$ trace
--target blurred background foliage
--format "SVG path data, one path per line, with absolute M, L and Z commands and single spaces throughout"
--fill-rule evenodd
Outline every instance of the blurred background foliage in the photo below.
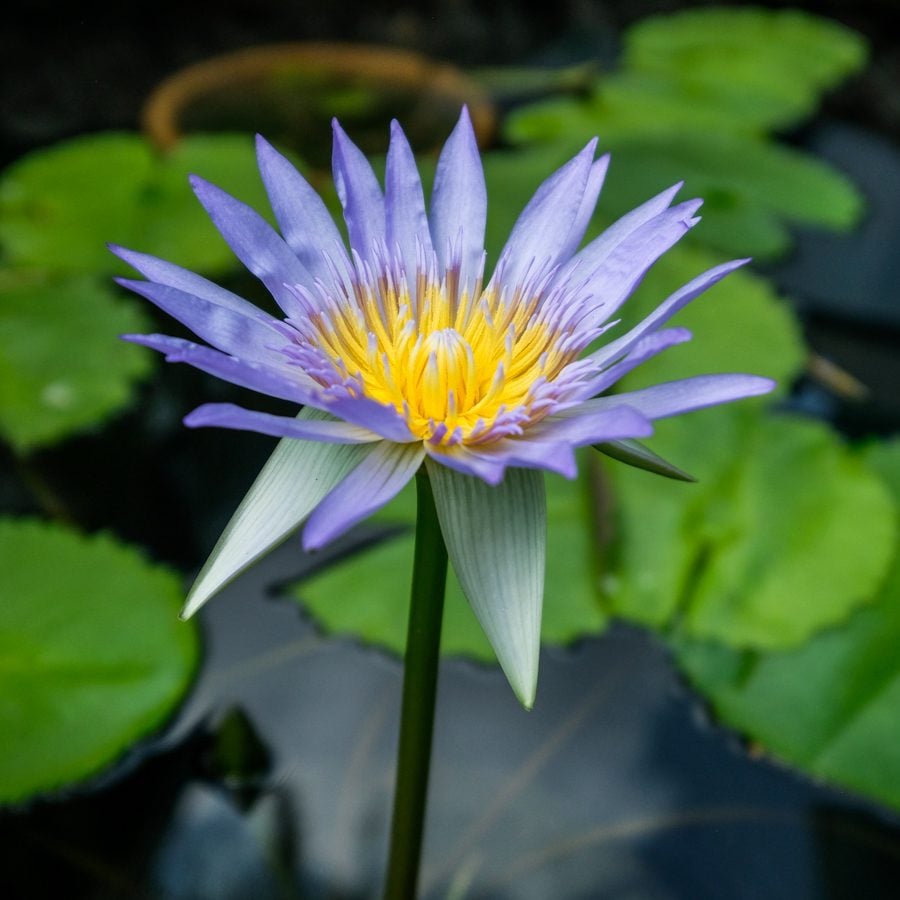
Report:
M 662 423 L 648 446 L 698 479 L 697 485 L 666 481 L 586 453 L 578 481 L 548 478 L 550 523 L 544 640 L 561 645 L 601 631 L 616 617 L 659 632 L 692 682 L 720 717 L 765 752 L 894 807 L 900 807 L 900 671 L 895 651 L 900 620 L 896 525 L 900 488 L 900 444 L 872 439 L 859 447 L 790 404 L 791 388 L 807 367 L 808 352 L 795 314 L 765 276 L 747 268 L 731 276 L 678 316 L 696 340 L 643 366 L 628 379 L 627 388 L 706 372 L 749 371 L 778 379 L 779 396 Z M 179 578 L 109 532 L 87 537 L 41 475 L 41 451 L 116 424 L 155 369 L 143 349 L 117 341 L 118 333 L 154 330 L 154 315 L 110 283 L 123 267 L 105 248 L 106 240 L 156 254 L 255 294 L 187 188 L 186 175 L 196 171 L 259 209 L 267 209 L 248 134 L 191 133 L 163 153 L 139 133 L 114 132 L 77 137 L 24 155 L 0 173 L 0 431 L 21 479 L 43 505 L 45 521 L 11 516 L 0 522 L 0 564 L 11 599 L 0 604 L 0 732 L 0 802 L 17 802 L 93 776 L 169 718 L 197 670 L 196 628 L 178 623 Z M 592 60 L 568 70 L 480 71 L 481 87 L 510 109 L 484 159 L 490 202 L 487 250 L 495 258 L 522 205 L 549 171 L 597 133 L 614 158 L 591 235 L 649 196 L 683 178 L 683 196 L 704 196 L 703 223 L 655 266 L 625 310 L 625 328 L 695 274 L 735 254 L 769 261 L 789 252 L 796 228 L 851 230 L 863 216 L 864 200 L 847 176 L 779 136 L 816 116 L 826 94 L 866 65 L 866 43 L 851 29 L 802 12 L 712 8 L 646 18 L 626 30 L 615 67 Z M 407 491 L 360 531 L 352 552 L 286 589 L 328 632 L 354 635 L 395 652 L 402 651 L 414 502 Z M 456 584 L 451 582 L 443 651 L 489 661 L 492 655 Z M 328 173 L 321 168 L 323 132 L 286 149 L 335 205 Z M 368 125 L 380 96 L 354 88 L 339 106 L 348 132 Z M 426 181 L 434 160 L 423 160 Z

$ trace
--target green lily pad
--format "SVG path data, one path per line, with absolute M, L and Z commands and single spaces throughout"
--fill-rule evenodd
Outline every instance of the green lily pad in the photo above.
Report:
M 655 628 L 718 641 L 736 648 L 779 649 L 796 646 L 820 630 L 844 622 L 856 608 L 870 601 L 888 566 L 894 549 L 894 505 L 884 483 L 822 424 L 786 416 L 766 416 L 747 406 L 716 409 L 660 423 L 649 445 L 668 460 L 694 474 L 699 484 L 660 483 L 646 474 L 624 466 L 610 468 L 620 530 L 617 563 L 607 584 L 611 612 Z
M 623 70 L 653 74 L 677 83 L 683 92 L 698 102 L 731 109 L 736 118 L 753 121 L 769 129 L 793 123 L 814 111 L 824 93 L 861 68 L 867 59 L 865 38 L 835 21 L 796 10 L 767 10 L 756 8 L 715 8 L 682 11 L 678 13 L 647 18 L 629 28 L 624 37 Z
M 21 453 L 46 445 L 95 424 L 128 402 L 134 385 L 150 368 L 150 355 L 145 349 L 123 343 L 117 335 L 147 330 L 148 323 L 140 308 L 117 295 L 114 285 L 87 275 L 52 275 L 48 273 L 0 270 L 0 434 Z
M 412 529 L 415 517 L 415 490 L 409 487 L 375 518 L 382 524 L 396 526 L 402 532 L 364 549 L 350 557 L 321 570 L 288 589 L 291 596 L 299 600 L 329 634 L 350 634 L 400 654 L 404 651 L 414 544 Z M 597 554 L 589 514 L 585 477 L 573 482 L 554 476 L 548 478 L 548 553 L 542 636 L 546 643 L 563 644 L 603 629 L 606 621 L 598 601 L 598 575 L 594 568 Z M 495 657 L 463 594 L 451 567 L 448 578 L 441 651 L 447 655 L 460 655 L 492 663 Z
M 186 137 L 171 154 L 158 155 L 141 135 L 125 133 L 105 133 L 71 140 L 28 154 L 0 174 L 0 252 L 6 264 L 93 273 L 123 270 L 105 246 L 109 241 L 172 259 L 185 267 L 213 273 L 235 268 L 236 261 L 191 192 L 186 176 L 193 171 L 216 183 L 261 211 L 269 209 L 257 170 L 252 140 L 249 136 L 227 135 Z
M 824 93 L 863 67 L 868 51 L 863 36 L 830 20 L 794 10 L 722 9 L 693 10 L 647 18 L 628 28 L 623 37 L 623 54 L 617 72 L 597 77 L 586 97 L 547 99 L 515 109 L 505 125 L 506 136 L 515 142 L 572 140 L 598 132 L 604 141 L 629 134 L 655 132 L 728 132 L 747 135 L 761 135 L 798 122 L 815 112 Z
M 794 650 L 768 653 L 737 652 L 720 644 L 680 640 L 674 643 L 680 663 L 697 688 L 707 696 L 722 722 L 748 735 L 764 751 L 821 777 L 900 809 L 900 660 L 896 651 L 900 638 L 900 556 L 895 555 L 890 573 L 870 596 L 870 602 L 844 625 L 821 633 Z M 875 447 L 867 459 L 890 486 L 895 502 L 900 502 L 900 441 Z M 843 559 L 851 562 L 849 547 Z
M 104 535 L 86 537 L 59 526 L 35 521 L 0 520 L 0 566 L 4 580 L 4 595 L 0 610 L 0 719 L 0 803 L 15 803 L 85 780 L 112 764 L 136 741 L 158 729 L 171 714 L 192 680 L 199 654 L 196 628 L 177 619 L 182 595 L 180 581 L 173 573 L 145 561 L 139 554 Z

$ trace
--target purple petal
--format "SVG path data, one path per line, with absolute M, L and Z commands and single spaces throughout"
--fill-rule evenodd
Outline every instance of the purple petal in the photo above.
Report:
M 527 271 L 544 271 L 558 261 L 561 252 L 567 245 L 572 228 L 579 214 L 597 141 L 594 139 L 577 155 L 542 183 L 519 217 L 500 256 L 495 275 L 501 277 L 505 285 L 513 288 L 518 286 Z
M 567 278 L 577 269 L 583 272 L 592 272 L 604 261 L 611 251 L 629 235 L 645 223 L 654 218 L 666 209 L 683 184 L 679 183 L 652 198 L 619 219 L 573 258 L 560 272 L 560 277 Z
M 499 459 L 473 453 L 469 448 L 463 445 L 458 445 L 450 447 L 436 447 L 430 444 L 426 444 L 426 452 L 431 459 L 440 464 L 463 474 L 475 476 L 489 484 L 496 485 L 502 480 L 505 469 L 505 463 Z
M 392 407 L 368 398 L 356 396 L 345 396 L 337 398 L 327 396 L 317 399 L 316 406 L 325 410 L 342 420 L 374 432 L 387 440 L 399 443 L 405 443 L 414 439 L 404 418 Z
M 440 464 L 459 472 L 477 477 L 489 484 L 494 485 L 502 481 L 506 468 L 513 467 L 547 470 L 571 479 L 577 475 L 577 464 L 571 444 L 552 435 L 546 439 L 532 439 L 530 431 L 525 437 L 505 438 L 493 443 L 474 446 L 459 445 L 439 448 L 428 445 L 426 449 L 431 459 Z
M 310 517 L 303 531 L 303 545 L 306 550 L 319 549 L 386 504 L 404 487 L 417 472 L 425 456 L 425 451 L 422 443 L 400 444 L 384 442 L 375 446 L 372 452 L 323 500 Z
M 723 264 L 705 272 L 674 293 L 653 312 L 624 335 L 589 355 L 586 359 L 601 365 L 605 365 L 626 354 L 646 335 L 654 331 L 695 298 L 733 271 L 748 262 L 748 258 Z
M 555 440 L 555 435 L 548 436 L 548 440 L 533 439 L 529 436 L 503 439 L 483 449 L 482 454 L 485 458 L 494 460 L 505 468 L 511 467 L 534 469 L 551 471 L 570 479 L 576 478 L 577 472 L 577 463 L 573 450 L 573 445 L 566 441 Z
M 108 245 L 111 251 L 151 281 L 174 288 L 222 307 L 267 323 L 272 321 L 271 317 L 252 304 L 235 294 L 196 274 L 171 263 L 146 254 L 113 245 Z
M 692 200 L 672 207 L 638 228 L 616 246 L 588 278 L 596 287 L 595 292 L 601 299 L 602 303 L 598 308 L 600 312 L 600 322 L 608 320 L 621 306 L 641 281 L 649 268 L 687 232 L 698 220 L 693 215 L 701 204 L 702 200 Z
M 289 342 L 281 330 L 283 324 L 257 311 L 257 315 L 253 317 L 167 285 L 127 279 L 116 279 L 117 283 L 141 295 L 186 326 L 198 336 L 223 352 L 266 363 L 277 360 L 277 350 Z
M 236 430 L 251 431 L 276 437 L 310 440 L 326 443 L 353 444 L 373 443 L 382 440 L 381 436 L 366 429 L 337 420 L 299 419 L 295 417 L 284 417 L 246 409 L 230 403 L 211 403 L 200 406 L 185 417 L 184 424 L 190 427 L 222 427 Z
M 122 335 L 123 339 L 164 353 L 168 362 L 182 362 L 229 382 L 264 394 L 302 404 L 320 405 L 316 400 L 315 384 L 300 371 L 290 378 L 247 361 L 234 358 L 211 348 L 196 344 L 190 341 L 163 335 L 132 335 Z
M 391 124 L 391 139 L 386 162 L 385 196 L 386 242 L 391 253 L 399 246 L 407 277 L 411 294 L 415 292 L 417 264 L 417 243 L 430 258 L 432 250 L 431 241 L 421 181 L 411 148 L 399 124 L 395 120 Z
M 607 441 L 646 437 L 652 434 L 653 426 L 643 411 L 626 404 L 628 395 L 621 395 L 613 398 L 619 402 L 604 407 L 588 406 L 592 401 L 567 410 L 562 415 L 549 417 L 533 429 L 541 441 L 564 441 L 575 447 Z
M 289 315 L 302 313 L 295 296 L 286 288 L 286 284 L 312 285 L 313 278 L 276 231 L 253 209 L 214 185 L 196 176 L 190 176 L 193 189 L 215 225 L 236 255 L 247 268 L 264 283 L 283 310 Z
M 375 247 L 381 245 L 385 235 L 385 215 L 384 200 L 379 183 L 366 157 L 347 136 L 336 120 L 333 120 L 334 143 L 332 160 L 335 185 L 343 209 L 351 246 L 365 260 L 371 259 Z
M 286 242 L 305 268 L 315 277 L 329 284 L 333 278 L 323 255 L 324 251 L 346 271 L 350 271 L 350 263 L 345 251 L 343 239 L 330 213 L 319 195 L 289 161 L 260 136 L 257 136 L 257 152 L 259 167 L 272 208 Z
M 574 220 L 569 234 L 564 244 L 559 250 L 559 260 L 566 260 L 576 251 L 582 240 L 592 217 L 607 173 L 610 161 L 610 155 L 606 154 L 594 162 L 589 173 L 582 201 Z
M 769 393 L 777 384 L 770 379 L 754 375 L 734 374 L 715 374 L 698 376 L 653 386 L 648 388 L 589 400 L 564 412 L 563 417 L 578 415 L 594 410 L 607 410 L 619 405 L 626 404 L 650 419 L 664 418 L 707 407 L 740 399 Z
M 578 390 L 578 394 L 584 399 L 588 399 L 610 387 L 630 371 L 659 353 L 670 347 L 690 340 L 692 335 L 686 328 L 672 328 L 650 334 L 638 342 L 624 359 L 608 368 Z
M 463 107 L 459 120 L 443 148 L 438 161 L 431 199 L 431 227 L 434 246 L 443 271 L 451 264 L 449 248 L 458 245 L 461 264 L 460 283 L 465 285 L 476 276 L 480 266 L 484 243 L 487 203 L 487 196 L 483 169 L 474 132 L 467 108 Z

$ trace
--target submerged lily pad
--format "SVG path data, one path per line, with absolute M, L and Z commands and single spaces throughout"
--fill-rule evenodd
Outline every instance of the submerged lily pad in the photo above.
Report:
M 135 742 L 161 726 L 188 688 L 198 661 L 197 629 L 177 619 L 182 588 L 175 574 L 145 561 L 138 553 L 106 536 L 85 537 L 65 528 L 36 521 L 0 521 L 0 568 L 3 572 L 4 594 L 0 609 L 0 727 L 0 802 L 18 802 L 83 781 L 113 763 Z
M 726 724 L 748 735 L 766 752 L 824 778 L 900 808 L 900 662 L 896 649 L 900 641 L 900 559 L 895 545 L 894 563 L 885 580 L 869 595 L 869 603 L 841 627 L 825 631 L 794 650 L 768 653 L 738 652 L 720 644 L 680 640 L 675 643 L 679 661 L 698 689 L 708 696 L 716 713 Z M 900 441 L 874 448 L 867 459 L 890 485 L 895 502 L 900 502 Z M 852 565 L 850 547 L 841 559 Z
M 111 283 L 86 275 L 63 275 L 9 270 L 0 272 L 0 434 L 21 453 L 48 444 L 97 423 L 127 402 L 135 382 L 150 369 L 149 354 L 142 348 L 126 344 L 117 338 L 122 333 L 147 330 L 147 321 L 141 309 L 120 297 Z
M 650 475 L 622 466 L 610 469 L 620 531 L 615 573 L 608 581 L 608 600 L 613 613 L 664 631 L 676 630 L 694 638 L 710 638 L 736 648 L 778 649 L 796 646 L 822 629 L 845 622 L 856 608 L 870 601 L 891 560 L 895 538 L 893 501 L 881 480 L 823 424 L 784 416 L 764 416 L 752 407 L 716 409 L 661 423 L 649 446 L 698 478 L 696 486 L 667 482 L 664 490 Z
M 353 635 L 401 654 L 405 646 L 414 540 L 411 528 L 415 518 L 415 490 L 410 486 L 376 518 L 383 524 L 396 526 L 404 531 L 310 576 L 289 589 L 291 595 L 300 601 L 328 633 Z M 572 483 L 556 476 L 547 478 L 548 526 L 547 574 L 541 639 L 550 644 L 566 644 L 586 634 L 597 634 L 606 622 L 598 601 L 597 549 L 594 529 L 591 524 L 584 478 Z M 441 652 L 447 655 L 460 655 L 492 663 L 495 656 L 449 567 Z

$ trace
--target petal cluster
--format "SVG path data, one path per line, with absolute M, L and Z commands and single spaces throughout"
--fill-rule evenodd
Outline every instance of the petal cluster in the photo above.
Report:
M 335 122 L 333 169 L 349 241 L 348 246 L 319 196 L 289 162 L 263 139 L 258 140 L 259 166 L 281 234 L 252 209 L 200 178 L 191 179 L 198 198 L 239 259 L 268 289 L 283 313 L 277 319 L 199 275 L 136 251 L 112 248 L 147 279 L 121 282 L 185 324 L 204 344 L 155 334 L 127 337 L 242 387 L 292 401 L 304 408 L 296 418 L 270 415 L 229 404 L 206 404 L 187 416 L 186 424 L 251 430 L 284 438 L 233 518 L 192 590 L 185 613 L 190 614 L 237 573 L 305 522 L 303 541 L 308 550 L 321 547 L 393 498 L 426 463 L 452 565 L 519 698 L 530 707 L 536 684 L 542 592 L 545 515 L 542 469 L 574 477 L 576 447 L 648 436 L 654 419 L 771 390 L 770 380 L 746 375 L 708 375 L 634 392 L 600 396 L 633 367 L 691 335 L 666 325 L 673 313 L 745 261 L 726 264 L 703 274 L 664 301 L 649 318 L 590 353 L 587 348 L 616 323 L 615 313 L 656 260 L 697 222 L 698 200 L 673 204 L 678 185 L 649 200 L 580 250 L 610 160 L 595 157 L 595 141 L 546 180 L 525 207 L 488 279 L 484 246 L 487 197 L 480 156 L 466 110 L 440 154 L 429 208 L 411 149 L 399 125 L 393 124 L 383 189 L 365 157 Z

